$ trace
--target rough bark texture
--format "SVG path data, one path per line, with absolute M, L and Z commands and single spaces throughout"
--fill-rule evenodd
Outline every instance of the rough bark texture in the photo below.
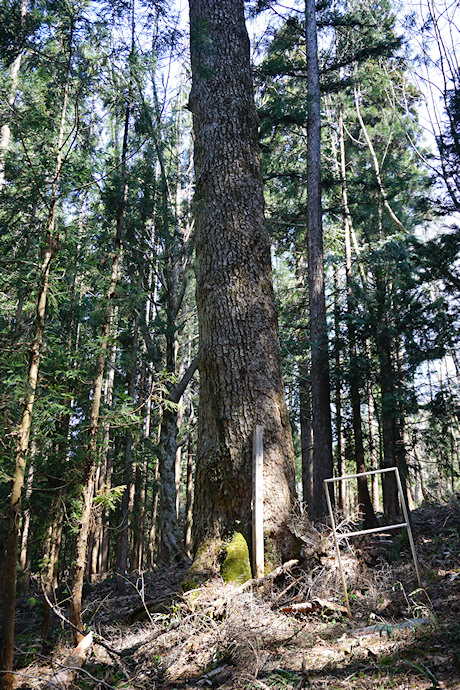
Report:
M 308 111 L 307 134 L 308 142 L 307 165 L 307 198 L 308 260 L 310 319 L 312 413 L 313 425 L 313 463 L 314 467 L 313 490 L 313 501 L 309 508 L 309 514 L 312 519 L 318 519 L 327 514 L 327 507 L 323 484 L 323 480 L 333 476 L 332 436 L 331 423 L 329 369 L 326 312 L 324 285 L 322 213 L 321 196 L 321 157 L 320 152 L 321 132 L 320 93 L 315 0 L 305 1 L 308 102 Z
M 291 540 L 286 525 L 294 496 L 294 456 L 281 372 L 277 320 L 272 286 L 270 244 L 265 225 L 263 191 L 258 150 L 258 122 L 254 103 L 249 54 L 249 41 L 245 25 L 243 0 L 190 0 L 191 52 L 193 82 L 189 105 L 194 117 L 196 189 L 195 201 L 197 302 L 200 344 L 200 389 L 197 460 L 194 506 L 194 551 L 207 542 L 238 530 L 248 539 L 251 533 L 252 433 L 255 423 L 264 426 L 265 491 L 264 520 L 269 558 L 291 555 Z

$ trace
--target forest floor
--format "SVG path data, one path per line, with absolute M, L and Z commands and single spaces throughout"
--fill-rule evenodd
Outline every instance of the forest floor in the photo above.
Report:
M 193 688 L 316 689 L 408 689 L 426 690 L 430 688 L 460 689 L 460 501 L 424 506 L 412 512 L 416 545 L 423 586 L 418 587 L 407 535 L 375 535 L 364 538 L 343 555 L 349 586 L 352 618 L 343 614 L 343 594 L 330 534 L 321 535 L 321 548 L 263 587 L 237 588 L 223 585 L 218 579 L 184 595 L 179 587 L 186 571 L 178 569 L 159 569 L 130 580 L 126 597 L 117 596 L 115 581 L 109 579 L 91 587 L 85 598 L 85 623 L 93 628 L 95 640 L 86 663 L 71 687 L 80 689 L 93 688 L 188 690 Z M 38 594 L 18 600 L 16 688 L 41 688 L 69 654 L 70 636 L 67 625 L 54 614 L 53 635 L 55 642 L 51 656 L 42 655 L 40 637 L 40 598 Z M 312 553 L 312 533 L 301 526 L 296 530 L 305 543 L 305 552 Z M 308 612 L 295 612 L 303 602 Z M 61 603 L 59 610 L 66 616 L 66 603 Z

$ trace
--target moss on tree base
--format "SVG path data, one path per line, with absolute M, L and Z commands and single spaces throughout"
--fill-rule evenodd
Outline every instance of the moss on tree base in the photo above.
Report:
M 215 577 L 219 574 L 218 562 L 220 553 L 222 549 L 222 539 L 208 539 L 204 541 L 198 549 L 191 565 L 182 583 L 182 587 L 185 592 L 199 587 L 204 582 Z
M 221 575 L 225 583 L 230 583 L 241 584 L 252 578 L 248 545 L 242 533 L 236 532 L 231 541 L 226 547 L 226 555 L 221 568 Z
M 241 533 L 236 532 L 230 542 L 226 542 L 222 538 L 208 539 L 199 548 L 183 582 L 182 587 L 185 592 L 197 588 L 206 581 L 220 575 L 225 583 L 230 583 L 240 584 L 252 578 L 249 551 L 246 540 Z

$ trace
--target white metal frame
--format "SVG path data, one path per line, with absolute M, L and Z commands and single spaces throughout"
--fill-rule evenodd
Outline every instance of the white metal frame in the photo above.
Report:
M 338 561 L 348 615 L 351 616 L 351 612 L 346 584 L 341 559 L 339 545 L 339 540 L 352 537 L 380 532 L 384 532 L 403 527 L 407 528 L 418 584 L 421 589 L 422 586 L 413 537 L 407 508 L 403 492 L 398 467 L 392 467 L 357 474 L 345 475 L 324 480 L 324 486 L 331 523 Z M 327 484 L 360 477 L 386 473 L 387 472 L 395 472 L 396 480 L 405 522 L 391 525 L 352 532 L 342 533 L 337 533 L 330 496 L 328 489 Z

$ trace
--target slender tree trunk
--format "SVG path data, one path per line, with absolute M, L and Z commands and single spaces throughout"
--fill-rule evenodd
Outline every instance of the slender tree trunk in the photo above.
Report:
M 186 485 L 185 519 L 184 545 L 185 551 L 188 556 L 191 557 L 191 545 L 192 523 L 192 501 L 193 479 L 193 449 L 190 428 L 189 430 L 187 460 Z
M 308 364 L 304 363 L 301 368 L 299 374 L 299 399 L 300 421 L 301 452 L 302 466 L 302 494 L 303 502 L 308 506 L 313 502 L 313 434 L 311 404 L 311 393 L 310 378 Z
M 222 538 L 238 530 L 251 545 L 252 455 L 253 426 L 264 425 L 264 518 L 267 552 L 276 559 L 292 555 L 293 543 L 287 524 L 295 497 L 295 472 L 291 430 L 285 400 L 271 271 L 270 244 L 265 224 L 263 190 L 258 149 L 258 124 L 253 93 L 248 36 L 245 25 L 243 0 L 190 0 L 191 61 L 193 79 L 189 102 L 194 121 L 196 190 L 195 195 L 197 304 L 200 345 L 200 391 L 194 509 L 194 548 L 204 557 L 206 543 L 217 547 Z
M 182 446 L 176 444 L 175 467 L 175 477 L 176 499 L 176 512 L 177 518 L 179 521 L 180 501 L 180 486 L 182 470 Z M 177 407 L 176 426 L 176 437 L 180 433 L 183 422 L 184 412 L 184 408 L 182 398 Z M 180 378 L 182 377 L 185 371 L 185 363 L 183 359 L 180 365 L 178 373 Z
M 382 324 L 382 331 L 379 338 L 379 372 L 381 395 L 381 416 L 383 451 L 383 468 L 393 467 L 397 466 L 396 448 L 397 434 L 395 411 L 395 403 L 394 382 L 390 335 L 386 324 Z M 397 487 L 393 472 L 382 474 L 383 502 L 384 513 L 388 520 L 396 520 L 399 514 L 399 504 Z
M 98 561 L 98 568 L 97 572 L 100 580 L 110 571 L 110 538 L 111 534 L 110 529 L 110 512 L 107 508 L 102 515 L 102 529 L 100 539 L 100 545 Z M 113 466 L 112 453 L 109 447 L 107 445 L 107 449 L 103 451 L 102 461 L 105 466 L 105 490 L 110 492 Z
M 378 441 L 375 430 L 376 424 L 375 404 L 374 401 L 372 380 L 370 375 L 371 359 L 371 349 L 369 340 L 366 340 L 366 354 L 368 365 L 368 374 L 366 382 L 367 401 L 368 413 L 368 429 L 369 441 L 370 463 L 371 470 L 376 470 L 379 468 L 378 445 Z M 378 475 L 372 475 L 371 486 L 371 495 L 374 509 L 377 513 L 380 509 L 379 485 Z
M 154 483 L 151 514 L 151 521 L 149 533 L 149 538 L 147 552 L 147 568 L 152 569 L 155 562 L 155 548 L 157 541 L 157 521 L 159 497 L 159 481 L 160 477 L 159 472 L 159 463 L 157 459 L 155 466 L 154 473 Z
M 171 191 L 167 175 L 163 144 L 158 134 L 161 129 L 161 119 L 155 85 L 153 82 L 156 120 L 156 129 L 151 123 L 151 131 L 157 152 L 161 182 L 161 206 L 160 211 L 164 237 L 169 237 L 171 245 L 168 249 L 164 269 L 166 288 L 166 374 L 176 376 L 177 344 L 177 319 L 182 305 L 189 274 L 193 244 L 190 240 L 190 229 L 187 225 L 186 233 L 181 233 L 180 222 L 180 155 L 177 156 L 177 168 L 178 178 L 175 196 Z M 158 449 L 159 472 L 161 480 L 160 489 L 160 537 L 159 552 L 164 562 L 185 557 L 178 522 L 178 497 L 176 473 L 176 464 L 180 456 L 176 443 L 178 416 L 177 409 L 166 408 L 163 410 Z M 175 212 L 175 227 L 173 235 L 168 224 L 171 210 Z M 172 245 L 182 235 L 185 247 L 185 251 L 176 248 Z M 174 493 L 175 515 L 170 509 Z M 177 133 L 178 153 L 180 148 L 180 133 Z
M 145 512 L 146 488 L 146 482 L 147 462 L 137 463 L 136 471 L 135 492 L 136 519 L 133 528 L 133 545 L 130 563 L 132 571 L 141 571 L 143 562 L 144 548 Z
M 143 347 L 143 357 L 141 371 L 140 389 L 142 393 L 142 402 L 141 406 L 145 413 L 143 425 L 143 436 L 144 458 L 137 468 L 135 502 L 137 509 L 136 525 L 134 531 L 134 542 L 131 566 L 132 570 L 136 570 L 141 571 L 143 567 L 145 544 L 146 516 L 147 480 L 149 468 L 149 457 L 147 452 L 148 440 L 150 436 L 151 412 L 151 407 L 150 392 L 152 381 L 151 372 L 148 371 L 148 365 L 146 361 L 146 348 L 144 342 Z M 146 310 L 148 313 L 148 305 Z
M 19 563 L 20 567 L 25 579 L 24 586 L 24 592 L 28 593 L 29 563 L 29 554 L 30 550 L 29 545 L 29 537 L 31 514 L 31 508 L 29 507 L 23 512 L 23 519 L 21 535 L 21 543 Z M 27 502 L 29 500 L 32 494 L 34 471 L 34 464 L 33 460 L 35 453 L 35 445 L 32 441 L 30 455 L 31 457 L 27 477 L 27 481 L 25 497 Z
M 371 157 L 376 179 L 380 194 L 382 203 L 389 216 L 398 230 L 405 232 L 404 226 L 394 212 L 388 200 L 382 181 L 380 167 L 374 147 L 365 124 L 362 117 L 360 106 L 361 94 L 359 84 L 354 86 L 354 97 L 356 112 L 361 129 Z
M 0 679 L 1 687 L 10 690 L 13 680 L 11 672 L 13 660 L 14 628 L 14 615 L 16 588 L 16 568 L 19 528 L 21 513 L 21 496 L 24 483 L 32 415 L 35 398 L 45 319 L 45 313 L 51 264 L 54 254 L 54 249 L 50 238 L 41 269 L 42 282 L 37 307 L 35 337 L 31 347 L 28 381 L 28 390 L 21 423 L 17 431 L 17 440 L 15 466 L 8 516 L 8 529 L 5 540 L 5 559 L 3 569 L 3 585 L 2 626 L 0 637 L 1 668 L 4 672 Z
M 16 431 L 17 440 L 16 445 L 15 466 L 9 507 L 7 515 L 8 526 L 5 541 L 5 557 L 3 569 L 2 616 L 2 624 L 0 634 L 0 672 L 0 687 L 4 690 L 11 690 L 13 683 L 14 620 L 17 578 L 16 574 L 18 539 L 21 514 L 21 500 L 28 452 L 33 410 L 37 385 L 44 329 L 51 266 L 59 245 L 54 236 L 56 209 L 58 197 L 58 189 L 62 165 L 64 134 L 70 81 L 71 51 L 68 62 L 66 83 L 64 90 L 57 144 L 53 184 L 45 233 L 46 241 L 40 273 L 40 284 L 36 310 L 35 332 L 30 353 L 28 377 L 28 387 L 21 422 Z M 69 45 L 73 42 L 71 29 Z
M 102 506 L 98 506 L 93 512 L 93 528 L 90 535 L 88 551 L 87 576 L 90 582 L 95 584 L 99 579 L 99 574 L 100 553 L 102 537 L 103 525 L 102 521 L 103 517 L 103 510 Z M 105 487 L 105 477 L 106 465 L 101 458 L 100 464 L 97 469 L 95 484 L 95 494 L 98 495 Z
M 302 486 L 302 500 L 306 509 L 313 503 L 313 436 L 312 421 L 309 343 L 308 337 L 305 337 L 306 327 L 306 321 L 299 333 L 299 347 L 302 353 L 299 363 L 298 381 L 299 413 L 301 450 Z M 308 277 L 307 260 L 304 254 L 304 242 L 306 238 L 301 238 L 299 243 L 303 246 L 296 245 L 295 249 L 296 255 L 296 283 L 300 292 L 305 295 L 308 290 Z
M 118 550 L 118 565 L 117 590 L 120 595 L 126 595 L 126 584 L 129 556 L 129 544 L 130 524 L 134 506 L 135 484 L 135 468 L 132 461 L 133 440 L 132 435 L 128 432 L 125 442 L 125 488 L 123 495 L 121 507 L 122 525 L 119 537 Z
M 177 412 L 166 405 L 163 412 L 158 450 L 159 468 L 161 480 L 160 489 L 160 510 L 161 556 L 162 561 L 166 563 L 173 561 L 183 561 L 187 559 L 183 547 L 183 542 L 177 517 L 176 501 L 177 495 L 175 477 L 176 440 L 177 428 Z M 180 382 L 170 394 L 168 402 L 178 404 L 187 386 L 198 366 L 198 360 L 196 357 L 186 371 Z
M 60 531 L 62 528 L 62 510 L 61 503 L 62 499 L 61 490 L 53 499 L 50 512 L 52 519 L 48 527 L 45 547 L 44 560 L 44 568 L 42 572 L 42 585 L 47 598 L 52 602 L 56 575 L 56 565 L 59 557 L 60 539 Z M 50 636 L 51 609 L 46 600 L 42 603 L 44 608 L 41 632 L 43 651 L 45 655 L 48 651 Z
M 352 257 L 351 240 L 352 219 L 348 203 L 348 194 L 346 180 L 346 168 L 343 118 L 341 105 L 339 105 L 338 122 L 339 131 L 341 198 L 344 212 L 344 229 L 347 296 L 347 307 L 348 319 L 347 323 L 349 356 L 350 365 L 349 371 L 350 398 L 352 410 L 354 445 L 356 468 L 357 473 L 362 473 L 366 471 L 362 428 L 360 382 L 361 377 L 359 363 L 357 356 L 356 331 L 353 319 L 356 306 L 353 293 Z M 377 522 L 370 496 L 366 477 L 358 477 L 358 500 L 363 512 L 365 529 L 377 527 Z
M 97 568 L 93 572 L 97 573 L 100 579 L 109 571 L 110 541 L 110 531 L 109 527 L 110 511 L 105 508 L 101 513 L 101 529 L 98 553 Z M 104 479 L 104 483 L 102 487 L 104 491 L 110 491 L 111 487 L 112 469 L 111 437 L 110 430 L 110 423 L 105 420 L 102 426 L 101 441 L 101 475 Z M 108 364 L 104 387 L 104 403 L 107 409 L 111 409 L 113 402 L 113 394 L 115 375 L 115 365 L 117 353 L 117 344 L 113 341 L 108 360 Z M 118 308 L 114 307 L 111 329 L 113 335 L 117 332 L 118 324 Z
M 335 339 L 334 344 L 335 370 L 335 412 L 336 440 L 337 476 L 343 476 L 345 464 L 344 449 L 343 416 L 343 384 L 341 343 L 340 322 L 339 289 L 339 279 L 337 267 L 334 267 L 334 323 Z M 344 513 L 346 508 L 345 503 L 345 481 L 338 482 L 337 502 L 339 510 Z
M 134 503 L 136 468 L 132 461 L 133 440 L 133 436 L 129 428 L 126 433 L 125 448 L 125 488 L 122 499 L 122 528 L 119 537 L 119 553 L 118 570 L 117 589 L 119 594 L 126 594 L 126 578 L 128 563 L 129 530 Z M 134 322 L 131 352 L 131 364 L 129 374 L 128 391 L 128 395 L 132 404 L 134 405 L 136 388 L 139 317 L 136 315 Z
M 78 644 L 84 637 L 81 618 L 82 591 L 86 562 L 86 555 L 89 531 L 97 461 L 97 448 L 99 416 L 106 355 L 112 317 L 115 292 L 118 283 L 122 249 L 121 244 L 124 213 L 125 209 L 127 185 L 126 180 L 126 159 L 127 155 L 130 112 L 130 105 L 128 104 L 125 111 L 124 133 L 121 160 L 121 173 L 120 196 L 117 211 L 115 240 L 109 287 L 107 293 L 104 320 L 101 328 L 99 352 L 96 361 L 95 374 L 92 387 L 92 397 L 89 421 L 88 442 L 83 470 L 82 508 L 75 541 L 75 549 L 71 575 L 72 585 L 72 591 L 70 599 L 70 611 L 75 643 Z
M 161 482 L 160 487 L 160 521 L 161 543 L 161 559 L 164 563 L 168 563 L 176 559 L 180 560 L 183 552 L 182 540 L 177 517 L 177 499 L 175 466 L 176 450 L 177 418 L 176 411 L 164 408 L 161 425 L 160 443 L 158 450 L 159 466 Z
M 407 506 L 408 503 L 409 468 L 407 462 L 407 448 L 408 440 L 407 419 L 405 405 L 403 397 L 403 383 L 404 379 L 403 362 L 403 354 L 400 339 L 399 337 L 394 340 L 395 346 L 395 361 L 396 359 L 395 374 L 397 377 L 397 384 L 396 397 L 397 401 L 396 434 L 396 439 L 395 454 L 401 480 L 403 495 Z M 412 520 L 410 514 L 408 519 Z
M 332 433 L 331 426 L 329 365 L 324 278 L 321 185 L 321 157 L 320 148 L 321 138 L 320 89 L 317 42 L 317 33 L 315 0 L 305 0 L 308 107 L 307 136 L 308 140 L 307 163 L 307 200 L 308 260 L 310 318 L 312 415 L 313 423 L 313 501 L 309 508 L 309 514 L 312 519 L 318 519 L 327 514 L 327 507 L 323 481 L 333 476 Z

